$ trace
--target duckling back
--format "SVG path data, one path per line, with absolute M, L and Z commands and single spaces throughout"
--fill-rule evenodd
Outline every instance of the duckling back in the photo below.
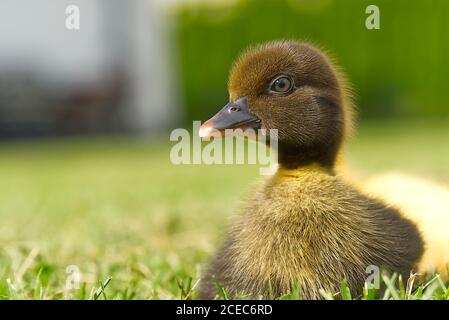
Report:
M 427 273 L 438 272 L 448 279 L 449 257 L 449 189 L 442 185 L 420 178 L 398 173 L 391 172 L 376 176 L 368 179 L 361 187 L 369 194 L 399 208 L 403 216 L 410 220 L 416 225 L 422 236 L 425 244 L 425 248 L 423 256 L 419 264 L 418 269 L 419 273 Z

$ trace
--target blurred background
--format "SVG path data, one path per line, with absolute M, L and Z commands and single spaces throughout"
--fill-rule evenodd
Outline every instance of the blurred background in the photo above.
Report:
M 191 120 L 205 120 L 227 101 L 227 77 L 232 61 L 247 45 L 282 38 L 304 39 L 317 43 L 333 56 L 352 81 L 359 113 L 359 132 L 348 146 L 348 162 L 365 175 L 387 170 L 401 170 L 447 183 L 449 179 L 449 90 L 447 77 L 449 73 L 449 2 L 445 0 L 414 1 L 316 0 L 37 0 L 1 0 L 0 8 L 0 297 L 32 297 L 36 295 L 35 279 L 38 273 L 44 289 L 43 298 L 84 297 L 80 291 L 72 292 L 65 289 L 65 266 L 77 264 L 85 275 L 83 282 L 89 288 L 112 274 L 111 290 L 116 297 L 164 298 L 177 297 L 182 293 L 178 280 L 197 279 L 200 267 L 219 242 L 232 209 L 251 187 L 251 182 L 258 178 L 258 166 L 173 166 L 169 159 L 169 132 L 176 127 L 191 129 Z M 365 29 L 366 7 L 375 3 L 380 9 L 380 30 Z M 73 4 L 80 8 L 80 31 L 65 28 L 66 7 Z
M 0 131 L 1 138 L 70 134 L 156 132 L 207 118 L 227 99 L 226 85 L 229 68 L 234 58 L 248 45 L 264 41 L 283 38 L 305 39 L 317 43 L 334 56 L 354 84 L 362 119 L 394 117 L 437 117 L 449 115 L 446 75 L 449 74 L 449 45 L 445 13 L 449 8 L 447 1 L 433 0 L 428 2 L 390 1 L 376 1 L 381 10 L 381 30 L 367 30 L 364 26 L 366 17 L 365 8 L 372 2 L 347 0 L 236 0 L 224 1 L 140 0 L 127 3 L 120 0 L 34 1 L 18 0 L 2 0 L 0 10 L 2 27 L 0 33 Z M 81 30 L 65 29 L 65 8 L 70 4 L 77 4 L 81 11 Z

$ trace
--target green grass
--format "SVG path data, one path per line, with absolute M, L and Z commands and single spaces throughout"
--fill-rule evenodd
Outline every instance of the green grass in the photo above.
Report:
M 173 166 L 169 160 L 170 145 L 165 137 L 159 140 L 103 137 L 99 138 L 70 138 L 39 141 L 0 142 L 0 299 L 195 299 L 200 268 L 204 265 L 224 236 L 229 218 L 249 190 L 252 182 L 259 178 L 257 166 L 194 165 L 186 166 Z M 367 123 L 349 146 L 349 159 L 352 165 L 366 174 L 396 168 L 449 182 L 449 147 L 449 121 Z M 414 283 L 422 283 L 422 287 L 412 291 L 400 288 L 397 279 L 390 282 L 388 298 L 449 298 L 447 285 L 435 277 L 432 281 L 416 279 Z M 81 273 L 80 288 L 68 289 L 66 283 L 73 275 L 73 268 L 78 268 Z M 291 299 L 300 298 L 300 288 L 280 298 Z M 355 298 L 342 283 L 344 298 Z M 364 298 L 375 297 L 368 289 Z M 323 293 L 325 298 L 332 298 L 334 293 Z M 221 297 L 227 297 L 224 289 Z

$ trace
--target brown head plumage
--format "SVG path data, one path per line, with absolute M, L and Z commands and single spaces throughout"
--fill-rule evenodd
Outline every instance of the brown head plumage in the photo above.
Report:
M 277 129 L 279 136 L 279 160 L 281 165 L 288 168 L 292 168 L 311 163 L 317 163 L 327 167 L 333 167 L 339 150 L 352 125 L 353 106 L 349 97 L 347 83 L 341 73 L 334 67 L 332 62 L 319 50 L 308 44 L 296 41 L 277 41 L 253 47 L 246 51 L 236 60 L 230 74 L 228 87 L 231 103 L 245 97 L 248 111 L 259 119 L 261 128 L 266 129 Z

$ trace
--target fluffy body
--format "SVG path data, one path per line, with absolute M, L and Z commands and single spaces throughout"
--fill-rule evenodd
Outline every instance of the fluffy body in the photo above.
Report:
M 422 274 L 430 274 L 436 272 L 445 278 L 449 280 L 449 190 L 446 186 L 418 177 L 411 176 L 396 172 L 391 172 L 372 177 L 363 183 L 361 187 L 367 194 L 381 199 L 387 203 L 400 209 L 402 215 L 414 223 L 422 236 L 425 245 L 425 249 L 418 266 L 417 271 Z
M 204 299 L 213 299 L 218 292 L 211 279 L 212 275 L 216 276 L 231 296 L 238 294 L 254 297 L 268 297 L 270 285 L 275 296 L 289 292 L 294 284 L 299 285 L 302 299 L 321 299 L 320 288 L 333 293 L 339 292 L 342 279 L 347 279 L 349 286 L 355 294 L 360 294 L 367 276 L 366 268 L 371 265 L 400 273 L 406 278 L 415 267 L 422 253 L 423 244 L 416 228 L 411 222 L 401 217 L 398 211 L 363 195 L 337 177 L 318 167 L 314 166 L 295 170 L 281 170 L 274 176 L 248 201 L 241 214 L 232 226 L 227 240 L 214 259 L 201 283 L 200 297 Z

